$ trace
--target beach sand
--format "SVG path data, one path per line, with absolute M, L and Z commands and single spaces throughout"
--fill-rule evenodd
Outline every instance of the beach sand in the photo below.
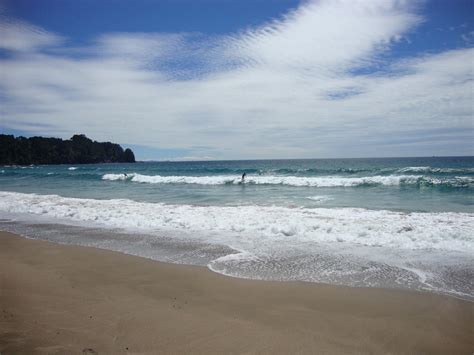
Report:
M 160 354 L 188 353 L 205 354 L 244 353 L 248 354 L 361 353 L 411 353 L 470 354 L 474 351 L 473 322 L 474 303 L 435 294 L 395 290 L 343 287 L 297 282 L 275 282 L 244 280 L 222 276 L 204 268 L 169 264 L 97 249 L 62 245 L 24 238 L 0 232 L 0 354 L 63 353 L 67 354 L 98 353 L 141 353 Z

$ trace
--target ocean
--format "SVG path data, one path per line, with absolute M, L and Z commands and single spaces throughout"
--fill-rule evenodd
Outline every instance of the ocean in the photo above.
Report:
M 364 287 L 390 287 L 442 293 L 474 301 L 474 157 L 434 157 L 426 158 L 325 159 L 181 162 L 147 162 L 132 164 L 102 164 L 90 165 L 0 166 L 0 229 L 43 240 L 108 249 L 162 261 L 206 266 L 213 271 L 235 277 L 284 281 L 295 280 Z M 245 171 L 246 175 L 243 183 L 240 178 Z

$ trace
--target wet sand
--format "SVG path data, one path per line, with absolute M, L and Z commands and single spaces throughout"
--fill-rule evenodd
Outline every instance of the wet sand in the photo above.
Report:
M 246 280 L 227 277 L 211 272 L 205 268 L 168 264 L 99 249 L 60 245 L 20 237 L 0 231 L 0 354 L 36 354 L 128 353 L 171 354 L 183 353 L 206 354 L 223 353 L 272 354 L 357 353 L 410 353 L 471 354 L 474 350 L 474 303 L 436 294 L 394 290 L 344 287 L 298 282 L 274 282 Z

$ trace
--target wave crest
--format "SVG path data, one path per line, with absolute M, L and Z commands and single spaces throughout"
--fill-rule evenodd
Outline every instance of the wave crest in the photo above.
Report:
M 456 187 L 460 188 L 471 187 L 474 183 L 474 179 L 470 177 L 435 178 L 436 177 L 405 175 L 399 175 L 356 177 L 343 177 L 337 176 L 315 177 L 287 176 L 266 175 L 250 176 L 246 175 L 245 184 L 264 185 L 285 185 L 299 187 L 349 187 L 382 185 L 387 186 L 412 185 L 423 186 L 437 186 Z M 129 174 L 106 174 L 102 176 L 103 180 L 117 181 L 117 180 L 141 183 L 160 184 L 189 184 L 212 185 L 236 185 L 242 183 L 240 177 L 227 175 L 205 176 L 177 176 L 145 175 L 134 173 Z
M 440 174 L 474 174 L 474 168 L 438 168 L 427 166 L 416 166 L 414 167 L 407 167 L 396 170 L 396 173 L 411 173 Z

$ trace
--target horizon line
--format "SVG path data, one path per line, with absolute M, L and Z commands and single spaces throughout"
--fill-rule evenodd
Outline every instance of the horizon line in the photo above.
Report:
M 404 156 L 382 157 L 348 157 L 326 158 L 266 158 L 244 159 L 218 159 L 196 160 L 185 160 L 163 159 L 151 159 L 143 160 L 137 159 L 135 163 L 172 162 L 177 162 L 181 163 L 192 162 L 214 162 L 237 161 L 256 161 L 275 160 L 279 161 L 290 160 L 332 160 L 355 159 L 393 159 L 420 158 L 474 158 L 474 155 L 433 155 L 431 156 Z

